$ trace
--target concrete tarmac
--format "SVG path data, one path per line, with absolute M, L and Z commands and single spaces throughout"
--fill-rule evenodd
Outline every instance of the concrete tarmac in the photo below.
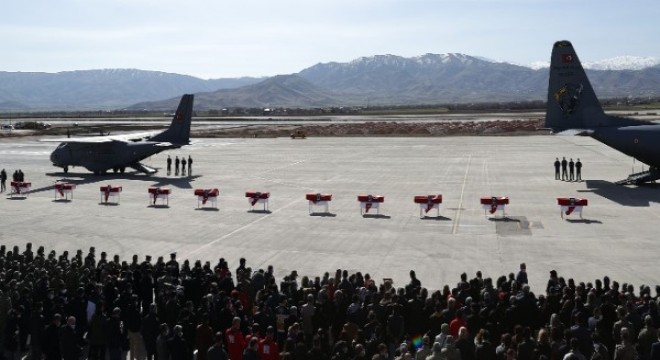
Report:
M 295 269 L 300 275 L 319 276 L 340 269 L 369 273 L 380 282 L 382 278 L 393 278 L 395 287 L 407 284 L 409 271 L 413 268 L 424 286 L 433 289 L 456 284 L 462 271 L 472 278 L 478 269 L 488 278 L 517 272 L 520 262 L 526 262 L 532 290 L 543 294 L 549 271 L 555 268 L 561 276 L 587 282 L 607 275 L 614 280 L 636 284 L 658 285 L 660 249 L 656 244 L 660 191 L 656 186 L 624 187 L 612 184 L 631 173 L 633 160 L 589 138 L 552 136 L 404 138 L 198 139 L 194 145 L 156 155 L 144 163 L 161 169 L 154 177 L 134 174 L 96 176 L 81 168 L 74 168 L 67 174 L 49 164 L 49 154 L 57 144 L 41 143 L 32 138 L 0 139 L 0 167 L 11 173 L 20 167 L 34 187 L 26 199 L 0 197 L 0 244 L 23 247 L 28 242 L 73 255 L 78 248 L 86 252 L 92 246 L 130 262 L 132 254 L 167 257 L 175 251 L 180 259 L 210 261 L 213 265 L 223 256 L 233 270 L 244 256 L 253 269 L 274 265 L 278 279 Z M 553 161 L 564 156 L 583 161 L 583 183 L 554 180 Z M 560 196 L 588 198 L 589 206 L 584 209 L 584 218 L 562 219 L 555 199 Z M 419 206 L 413 203 L 414 195 L 443 194 L 440 216 L 420 218 Z M 193 157 L 193 176 L 166 176 L 166 155 Z M 306 193 L 333 193 L 329 214 L 310 216 Z M 511 201 L 505 215 L 486 215 L 478 199 L 485 196 L 508 196 Z M 380 215 L 361 216 L 357 194 L 385 195 Z M 252 212 L 244 195 L 247 190 L 271 192 L 269 212 Z M 218 209 L 198 209 L 194 188 L 219 188 Z M 167 207 L 151 207 L 147 191 L 149 186 L 168 186 L 173 190 Z M 99 187 L 107 184 L 123 186 L 119 205 L 102 205 Z M 61 179 L 78 185 L 72 201 L 55 200 L 54 182 Z M 638 162 L 634 171 L 642 170 Z

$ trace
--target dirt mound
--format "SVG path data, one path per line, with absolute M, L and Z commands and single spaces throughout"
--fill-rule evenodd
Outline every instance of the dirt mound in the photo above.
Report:
M 209 131 L 193 132 L 193 136 L 204 137 L 289 137 L 291 133 L 298 130 L 303 132 L 309 137 L 334 137 L 357 136 L 372 136 L 376 137 L 391 136 L 418 136 L 422 137 L 435 136 L 518 135 L 538 134 L 537 130 L 543 127 L 543 119 L 531 119 L 529 120 L 511 120 L 447 122 L 387 122 L 379 121 L 359 123 L 291 126 L 293 125 L 262 125 Z

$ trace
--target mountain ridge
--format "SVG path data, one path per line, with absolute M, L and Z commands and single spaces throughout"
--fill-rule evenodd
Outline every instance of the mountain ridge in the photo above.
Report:
M 65 110 L 140 108 L 147 109 L 162 108 L 184 93 L 197 93 L 196 108 L 203 109 L 234 107 L 304 107 L 384 105 L 405 105 L 465 102 L 493 102 L 545 100 L 548 74 L 547 69 L 539 69 L 458 53 L 438 54 L 429 53 L 418 56 L 406 57 L 389 54 L 360 57 L 348 62 L 318 63 L 293 74 L 261 78 L 232 78 L 203 80 L 192 76 L 135 69 L 107 69 L 68 71 L 56 73 L 30 72 L 0 72 L 0 110 L 31 111 L 48 109 Z M 660 95 L 660 65 L 654 63 L 654 58 L 619 57 L 609 62 L 601 62 L 599 66 L 607 70 L 587 70 L 599 97 L 654 96 Z M 638 70 L 620 70 L 624 63 L 647 64 Z

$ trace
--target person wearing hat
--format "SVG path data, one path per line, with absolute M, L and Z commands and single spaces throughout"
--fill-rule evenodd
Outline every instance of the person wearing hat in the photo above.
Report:
M 165 265 L 166 268 L 169 274 L 174 277 L 177 278 L 179 277 L 179 264 L 176 259 L 176 254 L 175 252 L 170 254 L 170 259 Z

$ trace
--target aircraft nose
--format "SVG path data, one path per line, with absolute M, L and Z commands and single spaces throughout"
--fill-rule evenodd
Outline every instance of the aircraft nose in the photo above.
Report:
M 56 165 L 58 164 L 58 161 L 59 157 L 56 150 L 51 153 L 50 158 L 51 162 Z

